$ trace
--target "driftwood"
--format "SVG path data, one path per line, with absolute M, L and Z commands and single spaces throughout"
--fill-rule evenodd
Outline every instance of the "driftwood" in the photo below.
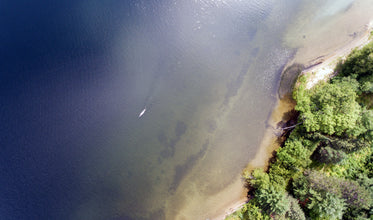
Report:
M 285 130 L 289 129 L 294 128 L 298 125 L 302 124 L 304 122 L 299 122 L 301 123 L 298 123 L 294 125 L 282 128 L 277 128 L 281 130 Z

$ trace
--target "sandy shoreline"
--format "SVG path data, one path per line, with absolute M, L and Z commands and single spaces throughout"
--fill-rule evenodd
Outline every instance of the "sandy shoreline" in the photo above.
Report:
M 247 200 L 248 199 L 241 199 L 241 200 L 236 202 L 232 204 L 230 204 L 230 205 L 225 211 L 224 209 L 224 213 L 220 215 L 213 218 L 211 219 L 216 220 L 214 219 L 219 220 L 221 220 L 219 219 L 223 220 L 228 216 L 235 212 L 236 211 L 240 209 L 246 204 Z
M 346 59 L 347 55 L 351 53 L 353 49 L 357 48 L 361 48 L 370 42 L 370 36 L 373 29 L 373 21 L 366 25 L 367 28 L 363 34 L 359 37 L 354 38 L 349 44 L 345 45 L 333 52 L 326 56 L 321 57 L 309 63 L 306 67 L 302 72 L 302 74 L 307 74 L 308 78 L 306 88 L 308 89 L 314 86 L 320 81 L 329 79 L 332 75 L 337 64 L 340 59 Z
M 307 89 L 312 87 L 322 80 L 326 80 L 332 77 L 333 72 L 339 60 L 345 58 L 353 49 L 362 47 L 370 42 L 370 35 L 373 28 L 373 21 L 371 21 L 366 27 L 364 31 L 360 33 L 360 35 L 355 37 L 349 43 L 329 52 L 328 54 L 311 60 L 305 64 L 305 68 L 301 74 L 306 74 L 308 76 Z M 278 148 L 277 137 L 273 129 L 282 119 L 283 114 L 293 109 L 295 104 L 295 103 L 288 100 L 282 100 L 278 99 L 276 104 L 268 121 L 269 128 L 266 131 L 260 147 L 253 160 L 248 165 L 247 169 L 251 170 L 260 167 L 264 167 L 268 166 L 268 161 L 271 156 L 273 151 Z M 225 208 L 224 213 L 218 214 L 212 219 L 217 220 L 223 220 L 229 215 L 240 209 L 247 201 L 247 198 L 241 198 L 241 199 L 230 204 Z M 296 61 L 296 57 L 288 63 L 285 67 L 292 65 Z

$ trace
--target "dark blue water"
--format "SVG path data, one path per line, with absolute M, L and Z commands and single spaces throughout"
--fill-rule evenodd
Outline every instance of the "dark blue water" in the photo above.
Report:
M 177 214 L 177 209 L 188 203 L 184 196 L 191 191 L 181 191 L 179 186 L 186 182 L 204 190 L 196 193 L 207 197 L 222 190 L 232 178 L 239 176 L 241 170 L 256 151 L 264 129 L 264 123 L 273 103 L 279 71 L 291 54 L 281 46 L 281 32 L 292 18 L 286 9 L 294 13 L 301 1 L 284 0 L 279 3 L 272 1 L 175 1 L 168 0 L 138 1 L 121 1 L 117 0 L 97 1 L 80 0 L 70 1 L 14 1 L 4 0 L 0 5 L 0 219 L 173 219 Z M 148 110 L 141 119 L 138 115 L 145 106 Z M 232 151 L 230 140 L 236 148 Z M 193 172 L 193 178 L 187 178 Z
M 0 119 L 0 141 L 1 145 L 0 164 L 0 219 L 68 219 L 75 207 L 85 199 L 83 182 L 79 181 L 82 162 L 90 150 L 90 146 L 98 146 L 94 136 L 99 135 L 104 124 L 114 120 L 105 110 L 105 106 L 112 104 L 97 96 L 104 83 L 98 79 L 107 75 L 111 60 L 105 59 L 105 52 L 110 46 L 110 42 L 117 26 L 124 18 L 119 15 L 120 7 L 128 8 L 131 3 L 116 4 L 108 1 L 101 4 L 91 16 L 106 16 L 100 22 L 88 27 L 81 12 L 80 1 L 2 1 L 0 8 L 0 25 L 2 29 L 0 36 L 0 92 L 1 96 Z M 122 100 L 117 100 L 119 107 Z

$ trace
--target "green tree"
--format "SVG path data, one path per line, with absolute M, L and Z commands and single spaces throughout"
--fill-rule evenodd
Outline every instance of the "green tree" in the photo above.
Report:
M 298 89 L 295 96 L 297 103 L 296 110 L 301 111 L 301 117 L 303 120 L 303 126 L 306 128 L 307 132 L 316 132 L 316 131 L 331 135 L 335 134 L 338 135 L 342 135 L 343 133 L 352 134 L 356 126 L 360 119 L 361 108 L 356 99 L 357 95 L 355 90 L 358 86 L 356 80 L 340 80 L 330 84 L 319 85 L 310 92 L 305 92 L 303 88 Z M 298 106 L 298 100 L 300 101 Z
M 291 196 L 288 197 L 290 203 L 290 207 L 288 212 L 286 213 L 286 217 L 287 219 L 296 220 L 306 220 L 305 215 L 298 202 L 298 200 L 297 200 Z
M 283 189 L 271 185 L 268 189 L 260 189 L 255 192 L 255 195 L 258 200 L 258 202 L 260 205 L 268 214 L 275 215 L 283 216 L 288 211 L 290 207 L 290 203 L 286 193 Z
M 256 169 L 254 170 L 253 171 L 251 177 L 247 178 L 249 179 L 249 184 L 256 189 L 268 189 L 271 184 L 270 182 L 269 175 L 266 173 L 261 169 Z
M 373 93 L 373 75 L 369 75 L 371 76 L 364 77 L 360 79 L 360 90 L 365 93 Z
M 326 147 L 320 147 L 315 153 L 314 158 L 318 161 L 322 163 L 329 164 L 335 164 L 341 162 L 346 156 L 346 155 L 343 151 L 337 150 L 334 149 L 328 146 L 324 146 Z
M 310 210 L 310 216 L 314 219 L 332 220 L 337 219 L 342 219 L 343 213 L 345 209 L 345 205 L 344 201 L 335 195 L 331 193 L 325 192 L 327 193 L 321 193 L 320 196 L 314 197 L 311 198 L 311 203 L 307 206 Z
M 340 66 L 338 72 L 339 72 L 341 76 L 351 76 L 356 78 L 359 79 L 365 76 L 371 75 L 373 72 L 373 42 L 372 42 L 359 50 L 355 49 L 347 58 L 344 63 Z
M 281 162 L 278 161 L 272 164 L 271 165 L 269 175 L 271 183 L 272 184 L 276 184 L 274 185 L 281 186 L 285 189 L 288 183 L 288 182 L 293 175 L 295 170 L 289 170 L 284 167 L 281 163 Z
M 367 140 L 369 141 L 373 141 L 373 110 L 365 110 L 364 112 L 363 110 L 362 116 L 361 123 L 364 130 L 360 133 L 363 133 L 363 137 Z
M 320 172 L 314 171 L 310 171 L 306 177 L 306 179 L 308 182 L 308 187 L 316 191 L 321 193 L 326 192 L 331 193 L 341 198 L 345 201 L 347 206 L 351 208 L 358 209 L 364 208 L 367 209 L 369 208 L 372 201 L 371 195 L 369 191 L 364 187 L 360 186 L 358 182 L 351 180 L 347 180 L 343 178 L 337 177 L 326 176 L 326 175 Z
M 306 207 L 306 204 L 309 202 L 309 198 L 313 196 L 312 191 L 309 190 L 311 190 L 309 181 L 307 180 L 305 176 L 302 175 L 295 179 L 294 180 L 292 184 L 293 185 L 292 190 L 295 196 L 295 198 L 299 199 L 300 203 L 303 207 Z M 307 170 L 306 173 L 308 172 Z
M 365 165 L 364 167 L 368 177 L 371 178 L 373 178 L 373 153 L 371 153 L 367 158 L 366 163 L 365 161 Z M 372 183 L 372 187 L 373 189 L 373 185 Z
M 277 159 L 283 164 L 285 168 L 290 169 L 297 169 L 301 167 L 305 168 L 306 167 L 311 163 L 310 156 L 310 151 L 309 151 L 303 146 L 301 141 L 297 140 L 289 140 L 289 138 L 287 142 L 286 140 L 285 146 L 281 148 L 277 151 Z
M 246 204 L 245 204 L 242 210 L 243 215 L 240 215 L 241 219 L 250 220 L 259 220 L 270 219 L 266 217 L 268 216 L 262 214 L 262 210 L 256 205 L 250 202 Z

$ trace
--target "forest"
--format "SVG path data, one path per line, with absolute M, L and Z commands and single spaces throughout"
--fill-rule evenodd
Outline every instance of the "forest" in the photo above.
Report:
M 344 61 L 340 61 L 335 70 L 336 76 L 327 82 L 320 83 L 309 90 L 305 89 L 306 76 L 300 76 L 293 92 L 293 97 L 297 104 L 295 108 L 298 114 L 297 125 L 288 136 L 282 146 L 274 152 L 274 156 L 266 170 L 258 169 L 243 172 L 243 176 L 249 189 L 248 201 L 242 208 L 226 218 L 230 220 L 239 219 L 292 219 L 296 220 L 313 219 L 373 219 L 373 42 L 360 49 L 355 49 Z

